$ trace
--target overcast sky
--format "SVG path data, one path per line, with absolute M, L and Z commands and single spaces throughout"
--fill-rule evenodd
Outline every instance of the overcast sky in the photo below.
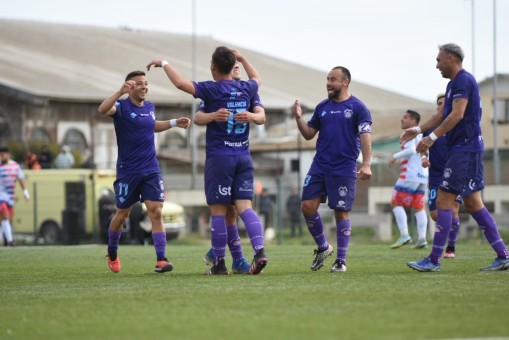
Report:
M 433 101 L 437 93 L 444 91 L 447 82 L 434 67 L 438 44 L 454 42 L 463 47 L 466 55 L 464 66 L 467 70 L 472 71 L 479 81 L 493 75 L 494 65 L 494 17 L 496 17 L 497 69 L 499 73 L 509 73 L 509 0 L 308 0 L 255 0 L 249 1 L 195 0 L 196 33 L 254 50 L 324 71 L 324 83 L 326 74 L 333 66 L 342 65 L 350 69 L 354 81 L 359 81 L 424 100 Z M 193 0 L 134 1 L 130 0 L 15 0 L 1 3 L 0 18 L 8 18 L 113 27 L 128 26 L 137 29 L 193 34 Z M 474 5 L 474 38 L 475 53 L 472 53 L 472 1 Z M 494 16 L 492 7 L 495 1 L 497 11 Z

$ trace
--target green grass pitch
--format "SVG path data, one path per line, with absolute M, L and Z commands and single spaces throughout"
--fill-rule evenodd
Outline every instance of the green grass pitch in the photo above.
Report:
M 205 268 L 202 258 L 207 245 L 168 245 L 167 255 L 176 267 L 172 273 L 158 274 L 153 272 L 155 257 L 153 247 L 121 245 L 119 251 L 123 270 L 117 275 L 107 269 L 104 245 L 0 248 L 0 339 L 371 339 L 416 339 L 509 338 L 509 271 L 480 272 L 479 268 L 490 263 L 495 256 L 488 244 L 460 244 L 457 248 L 457 259 L 443 261 L 441 273 L 419 273 L 408 268 L 405 262 L 422 259 L 430 250 L 414 250 L 409 247 L 393 250 L 386 244 L 368 244 L 352 243 L 349 250 L 347 273 L 329 273 L 334 257 L 329 258 L 321 270 L 313 273 L 309 268 L 313 258 L 313 245 L 268 245 L 266 252 L 270 262 L 260 276 L 233 275 L 212 277 L 202 275 Z M 250 260 L 253 251 L 244 243 L 244 250 Z M 231 259 L 227 256 L 227 265 L 231 268 Z

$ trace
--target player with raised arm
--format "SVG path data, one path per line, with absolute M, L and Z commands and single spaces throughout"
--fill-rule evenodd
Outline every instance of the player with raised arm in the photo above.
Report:
M 221 117 L 207 124 L 206 139 L 205 192 L 211 215 L 211 242 L 215 258 L 212 267 L 204 273 L 208 275 L 229 274 L 224 260 L 228 239 L 226 224 L 226 212 L 232 200 L 240 217 L 243 221 L 254 252 L 254 258 L 247 274 L 260 274 L 268 262 L 264 249 L 263 229 L 259 218 L 252 208 L 254 168 L 249 150 L 249 125 L 245 119 L 252 100 L 257 93 L 260 82 L 259 74 L 243 55 L 220 45 L 214 52 L 212 56 L 211 71 L 214 81 L 194 82 L 186 79 L 170 64 L 166 60 L 154 59 L 147 66 L 148 71 L 151 66 L 162 67 L 170 80 L 177 88 L 204 101 L 203 111 Z M 232 70 L 237 60 L 241 62 L 249 77 L 249 81 L 237 81 L 232 78 Z
M 318 132 L 318 138 L 316 146 L 316 153 L 303 185 L 301 209 L 309 231 L 318 247 L 315 251 L 315 258 L 312 263 L 311 270 L 316 271 L 322 267 L 326 258 L 332 254 L 334 248 L 327 241 L 321 217 L 318 211 L 319 206 L 324 198 L 328 198 L 329 208 L 334 210 L 334 214 L 336 225 L 337 249 L 336 260 L 331 268 L 331 272 L 347 272 L 346 260 L 351 231 L 351 226 L 349 215 L 355 198 L 357 177 L 363 180 L 371 178 L 371 114 L 364 104 L 357 98 L 350 93 L 348 88 L 351 81 L 350 71 L 346 67 L 336 66 L 328 73 L 326 85 L 328 97 L 317 105 L 310 120 L 306 122 L 302 117 L 302 110 L 299 100 L 295 102 L 293 112 L 300 132 L 306 140 L 311 140 Z M 360 151 L 362 151 L 362 165 L 357 170 L 357 161 Z
M 459 194 L 463 197 L 466 210 L 471 214 L 498 257 L 489 265 L 479 269 L 483 271 L 506 270 L 509 266 L 509 253 L 495 223 L 494 219 L 484 205 L 481 195 L 484 185 L 484 146 L 480 123 L 481 119 L 482 109 L 478 84 L 474 76 L 463 69 L 462 63 L 464 56 L 462 49 L 456 44 L 450 43 L 439 46 L 439 51 L 436 59 L 438 68 L 444 78 L 450 79 L 447 86 L 443 114 L 436 113 L 430 119 L 420 126 L 405 130 L 401 137 L 401 142 L 406 142 L 423 131 L 433 131 L 420 141 L 417 147 L 417 152 L 426 152 L 438 138 L 446 134 L 448 157 L 437 196 L 437 225 L 433 241 L 433 247 L 429 256 L 419 261 L 406 263 L 410 268 L 423 272 L 432 272 L 441 270 L 440 262 L 452 224 L 454 201 Z
M 117 273 L 122 269 L 117 252 L 124 222 L 128 217 L 132 207 L 136 202 L 143 201 L 147 208 L 148 215 L 152 224 L 152 234 L 156 255 L 155 273 L 163 273 L 173 270 L 173 265 L 166 257 L 166 247 L 167 241 L 161 213 L 164 200 L 164 185 L 156 155 L 154 133 L 165 131 L 173 127 L 187 128 L 190 124 L 190 119 L 186 117 L 164 121 L 157 120 L 153 103 L 146 100 L 149 84 L 143 71 L 133 71 L 128 74 L 120 89 L 101 103 L 98 110 L 100 114 L 111 117 L 113 121 L 117 138 L 118 156 L 116 169 L 117 175 L 114 185 L 117 210 L 111 221 L 108 232 L 108 265 L 111 271 Z M 124 94 L 128 94 L 128 98 L 120 99 Z
M 250 265 L 244 257 L 240 238 L 238 232 L 238 227 L 237 222 L 238 214 L 235 207 L 234 202 L 227 207 L 226 216 L 226 220 L 228 241 L 228 245 L 232 258 L 232 272 L 235 274 L 243 274 L 249 271 Z M 265 110 L 257 93 L 252 100 L 250 110 L 235 115 L 236 121 L 240 123 L 249 123 L 253 122 L 257 125 L 261 125 L 265 123 Z M 194 123 L 199 126 L 206 125 L 214 121 L 226 121 L 230 115 L 224 116 L 219 112 L 208 113 L 203 111 L 204 105 L 203 100 L 199 106 L 194 119 Z M 213 248 L 211 247 L 204 257 L 205 263 L 212 266 L 214 263 L 215 257 Z M 232 78 L 237 81 L 241 80 L 241 72 L 240 63 L 236 62 L 232 72 Z

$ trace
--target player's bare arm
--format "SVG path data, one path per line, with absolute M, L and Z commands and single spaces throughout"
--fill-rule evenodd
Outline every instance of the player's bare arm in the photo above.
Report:
M 262 107 L 256 106 L 254 110 L 254 112 L 246 111 L 235 114 L 234 118 L 237 122 L 242 123 L 249 123 L 253 122 L 257 125 L 261 125 L 265 123 L 265 111 Z
M 400 144 L 403 144 L 414 138 L 419 134 L 433 129 L 440 125 L 442 121 L 443 117 L 441 112 L 437 112 L 425 122 L 417 127 L 414 127 L 404 130 L 400 137 Z
M 186 79 L 170 64 L 168 62 L 161 59 L 153 59 L 146 67 L 148 72 L 152 66 L 156 67 L 162 67 L 163 69 L 174 86 L 181 90 L 194 96 L 196 92 L 192 81 Z
M 180 117 L 180 118 L 172 120 L 162 121 L 156 121 L 155 123 L 154 130 L 156 133 L 160 132 L 165 131 L 175 126 L 180 128 L 187 129 L 190 125 L 191 121 L 189 118 L 185 117 Z
M 299 100 L 296 100 L 293 107 L 293 112 L 298 128 L 302 135 L 306 140 L 310 140 L 311 139 L 317 134 L 318 130 L 315 129 L 307 125 L 307 124 L 302 118 L 302 109 Z
M 363 161 L 358 171 L 358 178 L 362 180 L 366 180 L 371 178 L 372 174 L 370 166 L 372 149 L 371 144 L 371 133 L 364 133 L 360 135 L 361 145 L 361 150 Z
M 119 99 L 125 94 L 129 92 L 131 89 L 135 87 L 136 83 L 134 80 L 127 80 L 116 93 L 109 97 L 104 100 L 100 105 L 98 109 L 98 112 L 103 115 L 107 115 L 110 116 L 116 113 L 115 102 Z
M 208 113 L 206 113 L 200 110 L 196 112 L 195 117 L 193 123 L 199 126 L 203 126 L 215 121 L 218 122 L 226 122 L 231 114 L 232 113 L 225 108 L 222 108 L 217 111 Z
M 438 127 L 433 131 L 434 137 L 428 136 L 424 137 L 420 142 L 417 147 L 417 152 L 427 152 L 433 144 L 435 139 L 442 136 L 455 127 L 457 123 L 463 119 L 464 114 L 467 104 L 468 104 L 468 100 L 464 98 L 454 99 L 451 113 L 444 119 Z
M 247 59 L 247 58 L 238 51 L 237 50 L 233 50 L 233 52 L 236 58 L 243 66 L 248 76 L 248 78 L 257 81 L 258 85 L 261 86 L 261 79 L 259 75 L 259 74 L 255 68 Z

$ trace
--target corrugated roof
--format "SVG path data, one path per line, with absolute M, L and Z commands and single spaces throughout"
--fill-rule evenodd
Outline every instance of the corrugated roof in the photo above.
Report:
M 0 19 L 0 84 L 35 95 L 55 99 L 99 101 L 110 95 L 114 89 L 119 88 L 126 74 L 132 70 L 141 69 L 153 58 L 165 58 L 171 63 L 186 77 L 192 79 L 192 36 L 172 33 L 62 24 Z M 262 78 L 261 97 L 267 109 L 289 108 L 295 99 L 300 99 L 302 104 L 311 109 L 326 96 L 325 82 L 326 72 L 314 69 L 232 45 L 226 46 L 240 50 L 258 70 Z M 354 78 L 350 89 L 353 94 L 362 99 L 373 112 L 398 113 L 404 108 L 413 108 L 419 111 L 432 109 L 433 104 L 355 81 L 355 70 L 351 70 Z M 150 85 L 149 99 L 156 103 L 184 103 L 191 100 L 191 96 L 176 89 L 159 68 L 148 73 Z M 211 55 L 216 46 L 227 44 L 205 36 L 196 36 L 196 81 L 211 80 L 209 67 Z M 336 65 L 323 65 L 327 69 Z

